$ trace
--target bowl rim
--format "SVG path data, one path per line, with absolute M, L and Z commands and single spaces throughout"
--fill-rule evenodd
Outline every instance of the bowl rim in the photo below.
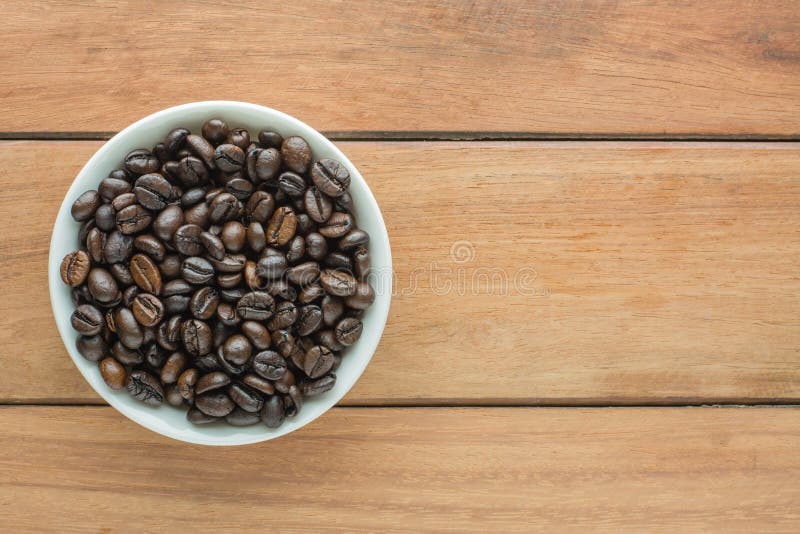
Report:
M 164 108 L 138 120 L 120 131 L 103 144 L 87 161 L 73 179 L 59 207 L 51 235 L 48 256 L 48 286 L 53 316 L 63 344 L 73 362 L 85 380 L 102 399 L 127 418 L 152 431 L 167 437 L 185 442 L 204 445 L 227 446 L 245 445 L 271 440 L 303 428 L 331 409 L 347 394 L 363 373 L 376 351 L 387 322 L 392 290 L 392 263 L 390 243 L 386 226 L 381 210 L 368 184 L 356 167 L 334 143 L 315 129 L 295 117 L 266 106 L 246 102 L 223 100 L 209 100 L 192 102 Z M 230 439 L 202 435 L 202 426 L 197 427 L 197 433 L 185 434 L 152 425 L 139 409 L 126 406 L 101 379 L 99 388 L 92 382 L 80 362 L 89 362 L 82 357 L 72 343 L 67 330 L 69 321 L 60 321 L 57 306 L 64 304 L 65 298 L 69 310 L 74 309 L 71 300 L 63 294 L 64 285 L 60 275 L 61 257 L 55 257 L 60 224 L 66 219 L 72 221 L 70 212 L 71 204 L 68 200 L 78 196 L 85 175 L 113 149 L 126 142 L 127 137 L 141 128 L 154 123 L 168 116 L 197 110 L 207 110 L 209 119 L 213 114 L 222 115 L 227 112 L 253 112 L 269 115 L 290 125 L 294 134 L 304 137 L 311 147 L 322 145 L 350 170 L 351 181 L 358 182 L 362 188 L 361 204 L 366 199 L 371 215 L 375 217 L 378 231 L 371 230 L 371 243 L 381 242 L 386 272 L 381 275 L 388 279 L 388 291 L 376 293 L 376 298 L 370 310 L 376 317 L 376 324 L 370 329 L 375 333 L 370 347 L 364 347 L 365 354 L 354 369 L 348 384 L 337 394 L 325 399 L 324 406 L 307 420 L 292 427 L 285 424 L 276 429 L 265 428 L 264 433 L 234 436 Z M 132 150 L 138 147 L 130 146 L 126 150 Z M 343 376 L 337 375 L 337 383 Z

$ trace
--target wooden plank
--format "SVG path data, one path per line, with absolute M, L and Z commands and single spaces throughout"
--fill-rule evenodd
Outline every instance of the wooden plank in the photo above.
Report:
M 421 130 L 532 132 L 547 134 L 593 133 L 603 135 L 800 135 L 800 12 L 793 0 L 765 1 L 599 2 L 506 0 L 498 2 L 447 1 L 277 2 L 171 2 L 44 1 L 24 2 L 1 0 L 4 26 L 0 36 L 0 113 L 3 131 L 116 131 L 149 113 L 175 104 L 198 100 L 227 99 L 257 102 L 286 111 L 321 129 L 354 131 Z
M 389 322 L 375 357 L 346 403 L 673 403 L 797 401 L 800 397 L 800 184 L 800 144 L 586 143 L 344 143 L 340 144 L 370 182 L 388 223 L 397 278 Z M 0 400 L 97 402 L 65 353 L 52 321 L 46 286 L 46 254 L 54 215 L 73 175 L 99 144 L 92 142 L 0 142 L 0 168 L 14 169 L 0 189 L 0 294 Z
M 0 525 L 6 531 L 165 531 L 173 529 L 303 532 L 309 531 L 508 532 L 596 530 L 646 532 L 703 531 L 748 532 L 796 532 L 800 526 L 797 504 L 800 494 L 800 411 L 796 408 L 747 408 L 553 409 L 544 408 L 446 409 L 439 408 L 375 409 L 338 408 L 303 430 L 272 442 L 247 447 L 216 449 L 183 444 L 148 432 L 106 407 L 2 407 L 0 419 Z

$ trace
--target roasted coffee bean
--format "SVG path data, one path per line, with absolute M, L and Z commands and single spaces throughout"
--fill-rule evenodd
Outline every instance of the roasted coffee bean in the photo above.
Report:
M 287 370 L 287 372 L 280 378 L 274 382 L 274 386 L 277 391 L 284 394 L 288 394 L 290 387 L 296 383 L 296 379 L 294 374 L 291 370 Z
M 356 287 L 356 290 L 354 294 L 345 298 L 345 304 L 351 308 L 358 310 L 365 310 L 371 306 L 375 299 L 375 292 L 369 283 L 363 282 L 359 282 Z
M 238 316 L 245 320 L 256 320 L 263 321 L 268 319 L 273 313 L 275 306 L 274 298 L 266 292 L 254 291 L 243 295 L 236 304 L 236 311 Z
M 316 281 L 320 275 L 320 268 L 318 263 L 314 262 L 306 262 L 294 266 L 286 270 L 286 276 L 289 281 L 302 287 L 309 285 Z
M 325 225 L 320 228 L 319 233 L 328 238 L 339 238 L 344 236 L 353 229 L 353 221 L 352 216 L 346 213 L 336 212 L 330 216 Z
M 245 168 L 247 177 L 254 183 L 258 182 L 257 169 L 257 160 L 263 149 L 255 145 L 250 145 L 245 151 Z
M 206 372 L 211 372 L 223 369 L 222 368 L 219 363 L 217 357 L 215 353 L 209 353 L 209 354 L 195 358 L 194 363 L 201 371 Z
M 86 243 L 86 248 L 92 261 L 96 263 L 101 263 L 103 260 L 103 251 L 106 240 L 106 234 L 95 227 L 90 230 L 87 236 Z
M 216 358 L 221 370 L 225 372 L 229 375 L 238 377 L 243 374 L 246 370 L 248 366 L 246 365 L 237 365 L 232 363 L 225 360 L 222 354 L 222 347 L 219 347 L 216 351 Z
M 200 372 L 195 368 L 189 368 L 182 372 L 177 381 L 178 390 L 182 398 L 190 402 L 193 401 L 195 394 L 195 388 L 200 376 Z
M 204 248 L 204 243 L 202 238 L 203 230 L 201 227 L 195 224 L 185 224 L 177 229 L 174 235 L 174 241 L 175 247 L 178 252 L 187 256 L 197 256 L 203 252 Z
M 174 155 L 181 149 L 184 147 L 186 139 L 191 132 L 185 128 L 175 128 L 168 133 L 165 139 L 164 143 L 168 151 Z
M 131 235 L 126 235 L 119 231 L 115 230 L 108 235 L 103 246 L 103 258 L 107 264 L 111 264 L 123 262 L 127 260 L 131 255 L 133 251 L 133 243 L 134 239 Z
M 230 180 L 226 183 L 225 187 L 227 191 L 241 201 L 247 200 L 253 192 L 254 188 L 253 184 L 249 180 L 239 177 Z
M 232 412 L 235 406 L 234 402 L 223 392 L 213 392 L 195 397 L 195 405 L 201 412 L 214 417 L 223 417 Z
M 206 183 L 208 180 L 208 169 L 201 159 L 190 156 L 180 160 L 175 171 L 178 179 L 183 186 L 190 188 Z
M 204 123 L 201 130 L 203 137 L 211 143 L 216 145 L 224 142 L 229 133 L 229 129 L 226 123 L 220 119 L 211 119 Z
M 156 173 L 142 175 L 137 179 L 133 190 L 139 204 L 150 210 L 163 210 L 173 197 L 172 185 L 161 175 Z
M 86 280 L 91 268 L 91 261 L 87 253 L 81 250 L 77 250 L 70 253 L 64 257 L 60 266 L 60 274 L 63 282 L 72 287 L 77 287 L 84 283 Z
M 344 319 L 343 319 L 336 325 L 335 332 L 337 341 L 346 346 L 353 345 L 361 336 L 363 328 L 363 323 L 358 319 L 349 317 Z
M 301 235 L 297 235 L 288 243 L 288 249 L 286 255 L 287 260 L 291 263 L 295 263 L 301 260 L 305 255 L 305 240 Z
M 109 232 L 116 228 L 116 212 L 111 204 L 101 204 L 95 212 L 95 221 L 97 228 L 105 232 Z
M 95 362 L 99 361 L 109 354 L 109 347 L 102 335 L 96 335 L 94 336 L 79 336 L 76 341 L 76 347 L 79 353 L 87 360 Z
M 161 165 L 161 163 L 156 156 L 146 149 L 141 148 L 132 151 L 127 154 L 124 160 L 125 169 L 130 173 L 137 176 L 157 172 Z
M 209 326 L 205 322 L 195 319 L 190 319 L 182 323 L 181 330 L 181 336 L 183 344 L 189 354 L 196 356 L 200 356 L 211 352 L 213 345 L 213 341 L 212 332 Z
M 123 293 L 123 298 L 122 303 L 127 307 L 132 308 L 135 297 L 140 293 L 140 289 L 135 285 L 130 285 Z M 122 264 L 115 264 L 112 268 L 112 275 L 114 275 L 113 269 L 118 266 L 122 266 Z M 115 274 L 115 278 L 119 279 L 118 278 Z M 132 278 L 131 281 L 132 284 Z
M 261 411 L 261 419 L 268 428 L 276 428 L 281 425 L 285 417 L 283 399 L 279 396 L 273 395 L 265 402 Z
M 349 255 L 343 252 L 331 252 L 323 260 L 326 265 L 327 266 L 335 270 L 343 271 L 351 274 L 353 270 L 353 265 L 352 260 Z
M 311 178 L 318 189 L 323 193 L 332 197 L 338 197 L 345 193 L 350 184 L 350 174 L 346 167 L 338 161 L 327 158 L 323 158 L 312 165 L 311 174 Z
M 265 147 L 274 148 L 280 148 L 283 142 L 283 137 L 278 133 L 273 131 L 267 130 L 263 130 L 259 132 L 258 137 L 259 142 Z
M 140 350 L 127 348 L 122 342 L 118 341 L 111 347 L 111 352 L 115 358 L 123 364 L 129 366 L 135 366 L 141 364 L 144 360 L 144 355 Z
M 266 149 L 257 149 L 255 156 L 255 160 L 253 164 L 255 173 L 255 178 L 260 181 L 264 182 L 273 180 L 277 174 L 281 166 L 282 158 L 282 154 L 274 148 L 268 148 Z
M 171 242 L 178 229 L 182 227 L 184 223 L 184 213 L 178 205 L 170 205 L 160 212 L 153 224 L 153 231 L 158 238 L 165 242 Z
M 242 168 L 245 158 L 245 154 L 241 148 L 232 144 L 221 144 L 214 150 L 214 160 L 217 168 L 224 172 L 233 172 Z
M 184 222 L 187 224 L 195 224 L 204 229 L 209 227 L 210 221 L 210 214 L 208 205 L 204 202 L 201 202 L 184 211 Z
M 325 295 L 324 290 L 319 284 L 315 283 L 304 287 L 298 295 L 298 302 L 302 304 L 309 304 Z
M 192 286 L 182 279 L 175 279 L 177 280 L 172 280 L 164 284 L 162 291 L 162 295 L 166 297 L 174 295 L 186 295 L 192 293 L 194 290 L 193 286 Z
M 323 345 L 327 347 L 333 351 L 339 351 L 345 348 L 345 345 L 342 345 L 336 338 L 334 330 L 324 330 L 316 332 L 315 338 L 318 344 Z
M 175 352 L 168 357 L 161 368 L 160 375 L 161 382 L 164 384 L 172 384 L 176 383 L 179 377 L 188 363 L 185 355 L 181 352 Z
M 170 159 L 170 155 L 164 143 L 157 143 L 153 148 L 152 152 L 159 160 L 162 164 Z
M 98 188 L 99 194 L 103 199 L 109 202 L 113 201 L 118 196 L 132 191 L 132 187 L 128 180 L 108 177 L 102 180 Z
M 260 422 L 261 421 L 260 414 L 248 412 L 238 407 L 237 407 L 224 418 L 227 423 L 232 426 L 239 427 L 251 426 Z
M 305 192 L 304 201 L 305 211 L 315 222 L 324 223 L 330 218 L 333 213 L 333 202 L 330 197 L 324 194 L 316 187 L 312 187 Z
M 227 302 L 223 302 L 218 305 L 216 312 L 217 317 L 221 323 L 227 326 L 236 326 L 241 321 L 241 317 L 237 314 L 236 308 Z
M 104 323 L 104 318 L 103 313 L 93 306 L 88 304 L 84 304 L 77 307 L 71 317 L 71 325 L 78 333 L 84 336 L 92 336 L 100 333 Z
M 222 355 L 227 361 L 236 365 L 243 365 L 248 361 L 252 353 L 252 345 L 246 336 L 237 334 L 228 338 L 222 347 Z
M 221 273 L 216 278 L 217 283 L 221 288 L 228 289 L 233 288 L 239 285 L 243 278 L 242 273 Z
M 132 311 L 137 321 L 143 326 L 148 327 L 157 325 L 164 318 L 165 312 L 164 305 L 155 295 L 148 293 L 139 293 L 133 300 Z
M 302 137 L 296 136 L 292 136 L 285 139 L 281 146 L 280 152 L 284 165 L 290 170 L 303 175 L 308 169 L 311 159 L 311 150 L 307 142 Z
M 113 302 L 117 297 L 120 292 L 116 282 L 111 274 L 107 270 L 100 268 L 93 268 L 89 273 L 87 279 L 87 285 L 92 296 L 95 300 L 101 303 L 106 303 Z
M 247 374 L 242 378 L 242 382 L 247 385 L 256 390 L 266 394 L 270 395 L 274 394 L 274 388 L 271 382 L 261 377 L 254 374 Z
M 81 244 L 85 244 L 89 233 L 92 229 L 96 228 L 96 223 L 93 217 L 80 225 L 78 233 L 78 242 Z
M 244 150 L 250 145 L 250 134 L 246 128 L 232 128 L 229 132 L 226 138 L 226 143 L 232 144 Z
M 162 288 L 162 280 L 160 270 L 151 258 L 143 254 L 136 254 L 131 258 L 130 265 L 131 274 L 136 284 L 145 292 L 160 295 Z
M 136 202 L 136 198 L 134 193 L 130 192 L 119 195 L 113 199 L 111 203 L 116 212 L 118 213 L 124 209 L 135 204 Z
M 270 219 L 266 233 L 268 244 L 283 246 L 295 235 L 296 229 L 296 217 L 294 211 L 290 208 L 285 206 L 277 209 Z
M 188 410 L 187 415 L 187 420 L 196 425 L 200 425 L 209 424 L 216 422 L 220 420 L 220 418 L 210 416 L 200 411 L 199 409 L 193 407 Z
M 189 305 L 189 311 L 195 318 L 205 320 L 211 319 L 215 314 L 220 301 L 219 293 L 214 287 L 206 286 L 195 291 L 191 298 Z
M 224 244 L 225 248 L 230 252 L 236 253 L 241 251 L 244 247 L 246 238 L 246 229 L 239 221 L 229 221 L 224 224 L 220 234 L 220 238 Z
M 301 306 L 298 312 L 298 317 L 296 325 L 297 334 L 301 336 L 307 336 L 318 330 L 322 324 L 322 312 L 319 306 L 312 305 Z
M 121 343 L 126 347 L 130 349 L 138 349 L 142 346 L 144 339 L 144 334 L 141 325 L 136 321 L 135 317 L 130 309 L 123 307 L 118 307 L 114 313 L 113 318 L 114 324 L 116 328 L 116 333 Z
M 305 213 L 301 213 L 296 215 L 297 223 L 297 233 L 304 236 L 308 234 L 317 230 L 316 223 Z
M 156 341 L 158 345 L 167 350 L 174 351 L 178 349 L 181 338 L 181 329 L 182 319 L 180 315 L 173 315 L 166 321 L 162 321 L 158 326 L 156 330 Z
M 252 346 L 259 350 L 266 350 L 271 345 L 270 332 L 261 323 L 254 321 L 246 321 L 241 324 L 241 331 L 246 335 Z
M 85 285 L 81 285 L 71 290 L 71 300 L 74 306 L 78 307 L 77 306 L 84 303 L 92 303 L 94 299 L 91 296 L 88 289 Z
M 193 206 L 198 203 L 204 201 L 205 197 L 205 190 L 201 187 L 194 187 L 184 192 L 180 199 L 181 206 L 185 207 L 189 207 Z
M 245 295 L 248 291 L 246 288 L 238 287 L 226 289 L 224 288 L 219 291 L 221 300 L 227 303 L 234 304 Z
M 336 378 L 334 374 L 329 374 L 311 382 L 304 383 L 301 387 L 302 394 L 306 397 L 310 397 L 322 394 L 332 389 L 335 385 Z
M 257 265 L 255 262 L 248 260 L 245 265 L 244 272 L 244 279 L 246 283 L 251 290 L 264 290 L 268 281 L 257 274 Z
M 275 201 L 272 195 L 265 191 L 256 191 L 248 200 L 245 213 L 246 217 L 252 222 L 257 222 L 265 225 L 272 215 L 275 209 Z
M 99 367 L 102 378 L 111 389 L 116 390 L 120 390 L 124 388 L 127 380 L 127 372 L 124 366 L 112 357 L 108 357 L 99 362 Z
M 180 274 L 181 264 L 180 256 L 176 254 L 167 254 L 164 259 L 159 265 L 159 269 L 162 274 L 162 280 L 165 279 L 175 278 Z
M 247 259 L 245 255 L 241 254 L 229 254 L 224 256 L 222 260 L 217 260 L 213 258 L 209 258 L 209 260 L 216 271 L 222 273 L 236 273 L 243 270 Z
M 262 225 L 258 222 L 254 221 L 248 225 L 246 233 L 247 244 L 250 249 L 251 250 L 256 253 L 260 253 L 266 246 L 266 236 Z
M 164 298 L 163 302 L 166 313 L 171 315 L 174 314 L 182 314 L 189 311 L 190 297 L 186 295 L 175 295 Z
M 363 230 L 357 229 L 353 229 L 346 235 L 340 239 L 338 245 L 340 250 L 344 251 L 348 251 L 352 249 L 362 247 L 368 244 L 369 240 L 369 234 Z
M 334 325 L 344 312 L 344 304 L 341 298 L 330 295 L 325 295 L 322 300 L 320 306 L 323 312 L 323 321 L 325 325 L 332 326 Z
M 172 406 L 179 407 L 184 405 L 184 401 L 176 385 L 172 384 L 168 385 L 164 388 L 165 392 L 165 398 L 168 404 Z
M 213 278 L 215 273 L 214 268 L 210 262 L 204 258 L 196 256 L 187 257 L 182 263 L 181 268 L 181 274 L 186 281 L 192 284 L 204 284 L 208 282 Z
M 238 214 L 241 208 L 241 202 L 233 195 L 227 192 L 223 192 L 214 197 L 209 206 L 209 217 L 212 223 L 222 223 L 234 219 Z
M 295 384 L 289 388 L 289 397 L 292 401 L 294 405 L 294 415 L 300 412 L 303 404 L 302 393 L 300 389 Z
M 164 245 L 158 238 L 151 234 L 143 234 L 135 237 L 133 243 L 134 248 L 142 252 L 157 262 L 159 262 L 163 260 L 166 253 L 166 250 Z
M 352 213 L 353 209 L 353 200 L 351 195 L 349 192 L 345 192 L 345 193 L 334 199 L 334 206 L 336 211 L 348 213 Z
M 136 370 L 131 372 L 127 379 L 126 388 L 132 397 L 147 404 L 158 405 L 162 403 L 164 399 L 164 392 L 159 380 L 152 375 L 142 370 Z
M 316 345 L 309 350 L 305 356 L 303 371 L 308 377 L 313 379 L 321 377 L 331 370 L 334 360 L 333 352 L 327 347 L 323 345 Z
M 215 169 L 214 154 L 214 146 L 201 136 L 190 134 L 186 139 L 186 145 L 191 153 L 201 160 L 209 169 Z M 225 136 L 222 136 L 223 141 Z
M 353 253 L 354 267 L 354 272 L 359 281 L 365 282 L 371 273 L 371 262 L 368 250 L 363 246 L 357 248 Z
M 88 190 L 79 196 L 74 202 L 71 208 L 71 214 L 74 220 L 80 222 L 85 221 L 94 217 L 96 209 L 100 206 L 101 198 L 97 190 Z
M 160 173 L 173 183 L 175 192 L 175 186 L 174 181 L 179 179 L 179 161 L 166 161 L 161 165 Z M 178 195 L 176 190 L 176 196 L 181 196 Z
M 247 412 L 258 412 L 261 410 L 264 401 L 262 395 L 247 386 L 240 383 L 234 383 L 228 386 L 227 392 L 230 398 L 243 410 Z
M 355 294 L 357 282 L 351 275 L 346 272 L 338 270 L 325 269 L 320 274 L 319 278 L 322 286 L 328 294 L 336 296 L 347 296 Z
M 307 185 L 302 176 L 292 172 L 283 172 L 278 179 L 278 188 L 291 197 L 301 197 L 305 192 Z
M 142 231 L 150 225 L 152 221 L 152 215 L 142 206 L 138 204 L 133 204 L 117 212 L 116 217 L 116 223 L 119 230 L 124 234 L 128 235 L 138 233 Z
M 166 358 L 166 351 L 156 343 L 149 343 L 143 351 L 144 357 L 144 361 L 154 370 L 160 369 L 163 365 Z
M 270 282 L 265 289 L 266 292 L 275 297 L 285 300 L 294 301 L 297 297 L 297 293 L 293 286 L 283 279 L 279 279 Z
M 263 256 L 258 262 L 256 272 L 258 275 L 268 279 L 273 279 L 280 278 L 286 270 L 288 265 L 286 258 L 282 253 Z
M 283 329 L 279 330 L 272 331 L 272 344 L 283 357 L 288 357 L 293 351 L 295 347 L 295 338 L 288 330 Z
M 312 232 L 305 237 L 306 253 L 311 259 L 319 261 L 323 259 L 326 255 L 328 250 L 327 245 L 327 241 L 324 236 L 316 232 Z
M 276 306 L 274 315 L 268 324 L 268 327 L 272 330 L 278 330 L 285 329 L 294 324 L 298 317 L 298 310 L 294 303 L 289 301 L 285 301 L 280 303 Z
M 287 365 L 285 359 L 278 353 L 270 350 L 266 350 L 259 353 L 253 358 L 252 367 L 255 373 L 264 378 L 270 380 L 276 380 L 282 377 L 287 371 Z

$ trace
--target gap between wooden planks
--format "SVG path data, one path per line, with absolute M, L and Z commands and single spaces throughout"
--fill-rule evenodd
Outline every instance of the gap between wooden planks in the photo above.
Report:
M 146 431 L 108 407 L 1 407 L 0 416 L 0 527 L 9 532 L 80 529 L 158 531 L 181 529 L 300 532 L 321 531 L 529 532 L 533 530 L 666 532 L 685 531 L 797 532 L 800 522 L 796 504 L 800 498 L 800 408 L 644 408 L 580 409 L 514 408 L 451 409 L 431 408 L 379 409 L 336 408 L 306 428 L 272 442 L 237 448 L 210 448 L 179 443 Z
M 791 403 L 800 400 L 800 280 L 797 269 L 800 258 L 800 145 L 788 143 L 396 143 L 339 143 L 371 184 L 389 227 L 397 279 L 388 325 L 373 362 L 344 402 L 351 404 L 548 404 Z M 96 142 L 0 142 L 0 165 L 7 170 L 0 193 L 0 356 L 0 402 L 99 402 L 67 357 L 52 320 L 46 285 L 46 258 L 52 224 L 61 199 L 77 170 L 100 145 Z
M 793 0 L 755 2 L 690 0 L 676 3 L 597 1 L 530 2 L 525 0 L 424 2 L 370 0 L 356 3 L 275 1 L 268 5 L 249 0 L 223 3 L 188 1 L 165 4 L 151 0 L 132 2 L 22 2 L 2 0 L 3 30 L 0 34 L 0 113 L 5 131 L 116 131 L 145 115 L 165 107 L 196 100 L 227 99 L 257 102 L 285 111 L 323 130 L 368 131 L 490 131 L 656 135 L 800 135 L 800 53 L 797 36 L 800 14 Z

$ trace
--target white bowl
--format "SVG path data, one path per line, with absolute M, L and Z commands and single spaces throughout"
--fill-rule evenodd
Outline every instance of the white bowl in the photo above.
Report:
M 351 388 L 362 374 L 377 347 L 387 319 L 391 295 L 391 255 L 387 231 L 378 204 L 361 174 L 335 145 L 314 129 L 295 118 L 275 110 L 258 105 L 231 101 L 206 101 L 172 107 L 153 114 L 127 127 L 102 146 L 79 172 L 60 207 L 52 235 L 49 258 L 49 289 L 56 324 L 69 354 L 81 373 L 98 394 L 121 413 L 144 427 L 177 440 L 208 445 L 241 445 L 273 439 L 303 427 L 335 405 Z M 355 206 L 354 213 L 359 226 L 371 235 L 369 247 L 374 275 L 372 281 L 376 294 L 376 300 L 363 317 L 363 333 L 361 339 L 347 350 L 336 373 L 337 381 L 333 389 L 317 397 L 306 399 L 300 413 L 294 418 L 287 418 L 278 429 L 270 429 L 262 424 L 246 427 L 235 427 L 224 424 L 196 426 L 186 420 L 186 411 L 165 404 L 159 407 L 151 407 L 131 398 L 126 391 L 117 392 L 110 389 L 102 379 L 97 364 L 84 359 L 75 348 L 77 336 L 70 323 L 70 316 L 74 308 L 71 299 L 71 290 L 60 278 L 60 264 L 64 256 L 78 247 L 77 233 L 80 225 L 71 218 L 70 209 L 76 198 L 85 190 L 96 189 L 103 178 L 120 166 L 124 157 L 130 150 L 141 147 L 150 148 L 174 128 L 184 126 L 198 134 L 203 122 L 211 118 L 222 118 L 232 127 L 246 127 L 254 136 L 260 129 L 269 128 L 284 136 L 299 135 L 306 139 L 312 150 L 313 161 L 325 157 L 337 159 L 348 167 L 351 178 L 350 190 Z

